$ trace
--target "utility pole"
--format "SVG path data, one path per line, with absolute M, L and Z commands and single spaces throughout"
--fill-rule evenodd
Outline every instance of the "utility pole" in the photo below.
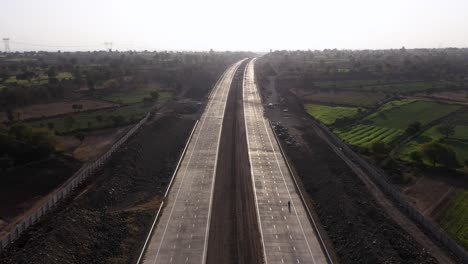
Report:
M 10 51 L 10 44 L 9 46 L 10 42 L 10 39 L 8 38 L 3 38 L 4 45 L 5 49 L 5 53 L 11 52 Z
M 113 42 L 104 42 L 105 48 L 107 50 L 110 52 L 112 52 L 112 50 Z

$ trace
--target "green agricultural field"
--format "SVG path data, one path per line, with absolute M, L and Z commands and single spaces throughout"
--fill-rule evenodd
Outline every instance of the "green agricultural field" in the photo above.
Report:
M 48 84 L 49 80 L 47 79 L 49 79 L 47 75 L 41 74 L 39 77 L 31 79 L 31 83 L 29 80 L 19 80 L 14 76 L 10 76 L 5 82 L 6 84 L 10 84 L 15 83 L 22 86 L 39 85 Z M 60 81 L 73 79 L 72 73 L 68 72 L 61 72 L 57 74 L 56 78 Z
M 315 86 L 322 89 L 335 89 L 333 88 L 340 89 L 356 88 L 363 87 L 373 85 L 378 85 L 383 83 L 385 81 L 379 80 L 348 80 L 346 81 L 323 81 L 315 82 Z
M 67 124 L 66 117 L 58 117 L 28 122 L 26 123 L 34 127 L 48 127 L 51 123 L 53 127 L 52 129 L 58 133 L 67 133 L 82 129 L 95 129 L 109 127 L 116 125 L 122 125 L 137 122 L 147 114 L 151 107 L 140 104 L 134 104 L 128 106 L 89 112 L 75 113 L 70 115 L 74 121 Z M 113 116 L 121 116 L 123 119 L 117 124 L 115 124 L 115 120 L 112 119 Z
M 458 191 L 451 200 L 446 210 L 443 215 L 439 220 L 441 227 L 453 237 L 458 240 L 460 244 L 466 248 L 468 248 L 468 191 Z
M 461 106 L 455 105 L 444 104 L 426 101 L 407 101 L 399 102 L 397 101 L 388 103 L 382 107 L 379 111 L 366 117 L 364 120 L 375 126 L 385 127 L 405 130 L 410 123 L 417 121 L 424 125 L 430 122 L 443 117 L 461 108 Z
M 307 102 L 323 104 L 329 104 L 344 105 L 362 107 L 371 107 L 378 104 L 380 102 L 385 99 L 385 95 L 381 93 L 366 93 L 351 91 L 327 91 L 311 94 L 305 97 L 305 101 Z
M 427 82 L 423 81 L 409 82 L 394 81 L 376 80 L 348 80 L 346 81 L 320 81 L 315 83 L 315 86 L 322 89 L 345 89 L 372 92 L 399 93 L 409 93 L 420 92 L 435 88 L 440 89 L 449 88 L 453 88 L 457 86 L 453 83 L 445 81 L 435 82 Z
M 345 117 L 352 117 L 358 113 L 358 108 L 351 107 L 333 106 L 329 106 L 313 104 L 305 104 L 305 108 L 308 114 L 309 114 L 320 121 L 326 125 L 332 125 L 337 119 Z
M 367 125 L 357 125 L 348 130 L 344 130 L 336 129 L 334 132 L 344 141 L 349 144 L 362 147 L 368 147 L 372 143 L 378 141 L 384 142 L 388 144 L 404 133 L 404 130 L 392 128 L 383 127 Z
M 147 90 L 140 90 L 142 91 L 124 92 L 112 93 L 112 94 L 102 97 L 101 99 L 121 104 L 131 104 L 138 103 L 142 102 L 144 97 L 150 97 L 150 95 L 151 91 Z M 168 100 L 173 96 L 173 92 L 159 92 L 159 96 L 158 100 L 159 102 L 163 102 Z
M 432 141 L 440 141 L 441 143 L 449 147 L 456 153 L 458 162 L 462 165 L 464 161 L 468 159 L 468 126 L 464 125 L 459 125 L 455 127 L 455 134 L 447 139 L 441 140 L 445 137 L 437 131 L 437 126 L 433 127 L 429 129 L 424 132 L 414 140 L 406 144 L 399 154 L 399 158 L 403 160 L 410 160 L 409 156 L 412 152 L 420 150 L 421 145 Z M 429 162 L 426 163 L 429 164 Z
M 404 133 L 408 125 L 413 122 L 418 121 L 423 125 L 447 115 L 459 109 L 461 106 L 441 104 L 433 102 L 409 100 L 400 100 L 387 103 L 381 107 L 378 111 L 364 118 L 361 124 L 353 126 L 349 128 L 341 129 L 336 129 L 334 132 L 347 143 L 355 146 L 368 147 L 372 142 L 381 141 L 387 143 L 391 143 Z

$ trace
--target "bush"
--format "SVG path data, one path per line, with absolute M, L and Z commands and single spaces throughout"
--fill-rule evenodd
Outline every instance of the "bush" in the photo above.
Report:
M 444 145 L 435 142 L 431 142 L 423 145 L 421 149 L 423 156 L 429 160 L 434 167 L 437 163 L 447 167 L 456 167 L 459 165 L 457 161 L 455 152 L 450 148 Z

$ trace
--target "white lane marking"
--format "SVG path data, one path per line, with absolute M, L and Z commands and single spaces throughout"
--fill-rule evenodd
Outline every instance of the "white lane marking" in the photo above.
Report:
M 242 62 L 242 61 L 236 65 L 234 70 L 232 72 L 232 78 L 229 78 L 227 84 L 227 88 L 225 93 L 224 98 L 223 108 L 221 117 L 221 126 L 219 130 L 218 140 L 217 144 L 217 148 L 215 158 L 215 163 L 213 171 L 211 191 L 209 205 L 208 216 L 206 228 L 204 245 L 203 258 L 203 262 L 201 263 L 206 263 L 206 257 L 208 244 L 208 240 L 210 224 L 212 205 L 213 195 L 216 176 L 217 163 L 219 151 L 221 135 L 223 127 L 225 111 L 228 96 L 232 82 L 232 81 L 237 70 Z
M 261 236 L 263 251 L 263 255 L 265 259 L 265 264 L 267 264 L 268 263 L 267 256 L 265 248 L 264 237 L 261 220 L 258 202 L 257 194 L 254 177 L 254 173 L 252 164 L 252 155 L 250 149 L 248 126 L 245 110 L 247 104 L 245 100 L 245 91 L 246 93 L 245 84 L 245 79 L 247 68 L 249 66 L 251 62 L 249 62 L 249 65 L 246 66 L 244 71 L 243 86 L 242 98 L 243 102 L 244 114 L 244 122 L 248 148 L 249 161 L 251 165 L 250 167 L 251 173 L 251 177 L 252 185 L 254 190 L 255 204 L 257 211 L 257 218 L 259 226 Z M 257 156 L 261 156 L 260 155 L 257 150 Z
M 269 133 L 268 127 L 267 127 L 265 122 L 265 118 L 261 118 L 263 122 L 265 130 L 266 130 L 269 142 L 272 149 L 272 151 L 275 156 L 276 162 L 279 170 L 283 179 L 284 184 L 286 188 L 293 208 L 298 222 L 302 231 L 305 240 L 311 256 L 314 263 L 316 263 L 315 258 L 311 250 L 308 240 L 306 236 L 301 222 L 298 215 L 288 187 L 284 177 L 284 175 L 280 164 L 273 144 Z M 253 86 L 255 95 L 260 99 L 259 95 L 257 93 L 257 89 L 255 83 Z
M 205 122 L 210 111 L 215 101 L 213 97 L 210 101 L 207 109 L 203 116 L 203 120 L 201 125 L 199 129 L 197 128 L 198 131 L 197 136 L 192 149 L 184 171 L 183 176 L 178 187 L 178 188 L 174 202 L 172 207 L 165 227 L 161 239 L 153 264 L 155 264 L 159 255 L 160 250 L 164 240 L 167 229 L 171 220 L 174 209 L 176 207 L 177 201 L 178 198 L 180 193 L 181 187 L 187 174 L 187 171 L 191 161 L 197 145 L 201 132 L 202 132 L 205 125 Z M 222 86 L 217 85 L 215 93 L 214 97 L 218 93 Z M 225 77 L 224 73 L 222 78 L 226 78 Z M 179 222 L 179 227 L 181 227 L 181 225 Z

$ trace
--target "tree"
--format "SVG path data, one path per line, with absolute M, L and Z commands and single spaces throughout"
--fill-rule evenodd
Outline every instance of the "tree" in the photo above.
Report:
M 71 129 L 75 122 L 75 119 L 71 116 L 69 115 L 65 117 L 64 122 L 65 128 L 70 129 Z
M 456 155 L 454 151 L 448 147 L 436 142 L 432 142 L 423 145 L 421 150 L 423 155 L 427 159 L 432 162 L 433 168 L 438 163 L 446 167 L 454 167 L 458 166 L 458 161 L 457 163 Z
M 413 135 L 420 131 L 421 129 L 421 123 L 417 121 L 410 123 L 407 128 L 406 127 L 405 133 L 409 135 Z
M 157 91 L 152 91 L 151 94 L 150 94 L 153 101 L 157 101 L 159 98 L 159 92 Z
M 75 134 L 75 139 L 76 137 L 79 141 L 80 139 L 81 144 L 83 142 L 85 138 L 85 134 L 83 132 L 79 132 Z
M 98 122 L 102 122 L 103 120 L 103 119 L 102 115 L 99 115 L 95 116 L 95 118 Z
M 414 151 L 410 153 L 410 158 L 414 163 L 419 164 L 423 164 L 423 161 L 421 153 L 418 151 Z
M 467 169 L 468 168 L 468 159 L 464 161 L 464 165 Z
M 57 76 L 57 72 L 56 67 L 53 66 L 51 67 L 47 70 L 47 74 L 48 78 L 56 78 Z
M 54 123 L 53 122 L 49 122 L 48 121 L 47 126 L 49 130 L 53 130 L 54 128 Z
M 115 115 L 110 117 L 113 123 L 114 128 L 115 127 L 123 125 L 125 122 L 125 118 L 121 115 Z
M 446 139 L 450 136 L 454 134 L 455 132 L 455 126 L 451 124 L 445 123 L 447 124 L 440 125 L 437 129 L 437 130 L 440 134 L 444 135 Z
M 390 149 L 388 147 L 385 142 L 380 141 L 376 141 L 371 144 L 371 152 L 375 159 L 379 160 L 383 160 L 387 155 L 388 154 Z
M 9 122 L 15 121 L 14 120 L 14 113 L 12 109 L 10 108 L 9 107 L 6 111 L 6 114 Z

